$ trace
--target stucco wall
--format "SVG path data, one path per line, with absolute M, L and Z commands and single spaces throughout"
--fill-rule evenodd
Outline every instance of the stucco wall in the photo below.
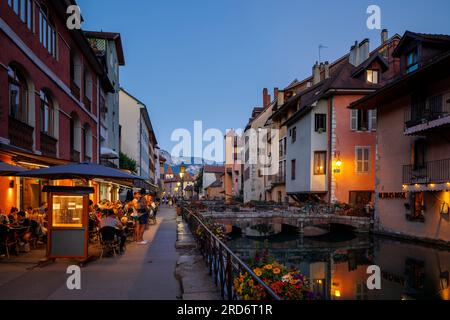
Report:
M 379 154 L 377 178 L 378 182 L 377 192 L 403 192 L 402 166 L 411 164 L 413 143 L 416 137 L 405 136 L 403 131 L 404 115 L 405 108 L 409 107 L 410 98 L 406 97 L 379 108 L 378 138 Z M 377 199 L 376 217 L 379 222 L 378 226 L 381 231 L 409 235 L 421 238 L 450 241 L 450 222 L 440 215 L 440 207 L 443 201 L 450 203 L 450 192 L 426 192 L 425 199 L 425 222 L 411 222 L 406 219 L 406 210 L 404 204 L 409 201 L 405 199 Z M 441 136 L 427 137 L 427 161 L 450 158 L 450 149 Z

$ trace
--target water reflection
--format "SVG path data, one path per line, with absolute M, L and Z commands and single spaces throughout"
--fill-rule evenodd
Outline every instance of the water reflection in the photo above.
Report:
M 236 237 L 229 243 L 231 248 L 245 260 L 251 259 L 257 251 L 261 251 L 267 248 L 272 256 L 282 263 L 289 267 L 298 269 L 311 280 L 311 288 L 321 299 L 362 300 L 437 299 L 450 300 L 449 286 L 450 252 L 384 238 L 356 235 L 338 232 L 313 239 L 284 234 L 264 240 L 241 237 Z M 382 272 L 382 290 L 368 290 L 366 283 L 368 278 L 367 267 L 371 265 L 379 265 Z

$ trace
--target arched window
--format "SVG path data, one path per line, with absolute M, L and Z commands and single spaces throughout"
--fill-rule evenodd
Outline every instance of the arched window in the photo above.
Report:
M 26 80 L 24 76 L 14 67 L 10 67 L 8 71 L 9 79 L 9 115 L 13 118 L 22 122 L 27 123 L 28 119 L 28 88 Z
M 51 136 L 54 136 L 54 105 L 52 100 L 50 96 L 47 92 L 43 91 L 41 91 L 40 95 L 41 101 L 40 118 L 41 128 L 41 132 Z

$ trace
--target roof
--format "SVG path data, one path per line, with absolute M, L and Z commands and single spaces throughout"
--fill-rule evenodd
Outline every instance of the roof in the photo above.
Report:
M 89 38 L 99 38 L 108 40 L 113 41 L 115 42 L 119 63 L 121 66 L 125 66 L 125 61 L 123 47 L 120 33 L 113 32 L 93 31 L 84 31 L 85 35 Z
M 448 77 L 448 70 L 450 70 L 450 50 L 447 51 L 432 58 L 423 64 L 423 66 L 416 71 L 399 76 L 395 80 L 376 91 L 352 103 L 348 108 L 355 109 L 359 108 L 372 109 L 378 107 L 387 101 L 392 101 L 394 100 L 406 92 L 410 92 L 416 85 L 416 83 L 422 83 L 423 79 L 433 79 L 437 80 L 441 77 Z
M 398 56 L 402 53 L 403 48 L 409 40 L 414 39 L 425 42 L 428 42 L 436 44 L 445 44 L 450 45 L 450 35 L 438 34 L 429 34 L 406 31 L 401 40 L 399 44 L 393 53 L 394 56 Z
M 211 188 L 221 188 L 223 187 L 222 182 L 219 178 L 218 180 L 217 180 L 207 187 L 206 189 Z
M 217 166 L 205 165 L 203 169 L 203 172 L 206 173 L 224 173 L 225 171 L 225 167 L 223 166 Z
M 361 72 L 365 70 L 376 60 L 381 61 L 381 64 L 388 68 L 388 64 L 384 58 L 379 53 L 379 47 L 371 52 L 368 59 L 358 66 L 352 65 L 348 60 L 344 61 L 337 67 L 336 71 L 331 74 L 329 78 L 324 80 L 300 93 L 288 100 L 283 108 L 287 108 L 296 104 L 298 105 L 298 109 L 290 119 L 285 124 L 289 124 L 296 120 L 311 109 L 314 103 L 327 96 L 332 92 L 350 90 L 354 91 L 358 90 L 367 93 L 371 93 L 381 88 L 383 84 L 375 84 L 369 83 L 363 79 L 357 77 Z M 390 42 L 399 37 L 396 35 L 387 40 Z

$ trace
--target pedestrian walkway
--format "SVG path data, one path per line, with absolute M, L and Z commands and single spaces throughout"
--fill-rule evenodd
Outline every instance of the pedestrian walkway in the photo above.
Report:
M 25 266 L 0 264 L 0 300 L 9 299 L 50 299 L 77 300 L 81 299 L 96 300 L 114 300 L 121 299 L 144 300 L 176 300 L 180 295 L 180 287 L 174 273 L 179 255 L 176 250 L 175 245 L 177 234 L 176 214 L 174 208 L 163 207 L 159 210 L 158 219 L 158 224 L 150 227 L 143 238 L 150 243 L 146 245 L 128 244 L 126 255 L 94 261 L 81 270 L 81 290 L 68 290 L 66 284 L 67 278 L 66 269 L 72 263 L 65 261 L 60 261 L 42 268 L 27 270 Z

